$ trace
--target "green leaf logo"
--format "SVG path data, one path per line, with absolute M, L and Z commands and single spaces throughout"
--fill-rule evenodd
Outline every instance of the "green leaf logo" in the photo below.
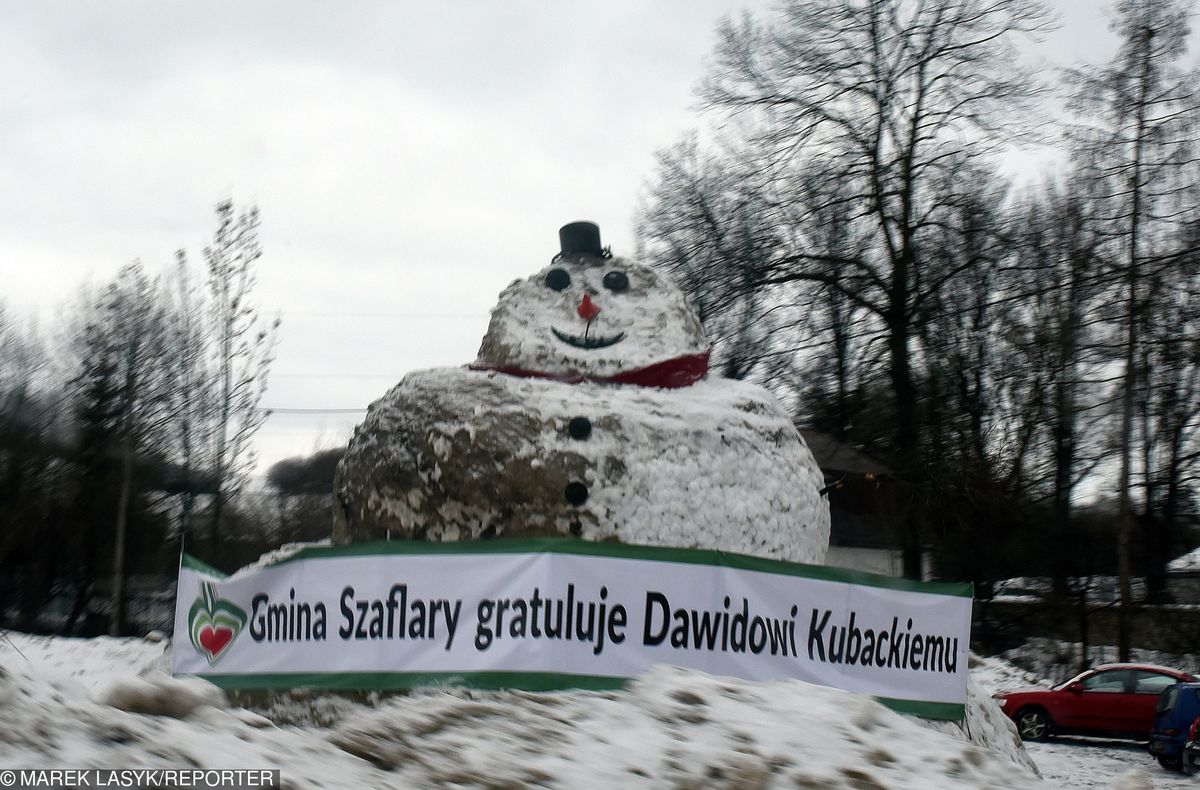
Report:
M 206 657 L 210 665 L 216 663 L 230 647 L 246 623 L 247 615 L 241 608 L 228 601 L 219 599 L 216 594 L 215 587 L 211 582 L 200 582 L 200 596 L 194 603 L 189 612 L 189 633 L 192 644 L 197 651 Z

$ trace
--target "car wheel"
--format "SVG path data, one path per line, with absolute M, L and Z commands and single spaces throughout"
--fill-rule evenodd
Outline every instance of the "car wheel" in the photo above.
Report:
M 1021 738 L 1025 740 L 1043 740 L 1051 734 L 1051 721 L 1043 710 L 1036 708 L 1026 708 L 1019 711 L 1015 719 L 1018 732 Z
M 1176 756 L 1158 755 L 1157 759 L 1161 767 L 1169 771 L 1180 771 L 1182 768 L 1182 761 L 1180 756 Z

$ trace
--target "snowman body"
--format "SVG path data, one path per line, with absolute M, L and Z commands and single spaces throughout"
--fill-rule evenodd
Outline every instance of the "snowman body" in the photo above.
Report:
M 708 342 L 678 288 L 649 267 L 595 253 L 562 254 L 535 276 L 514 282 L 502 293 L 475 363 L 467 368 L 443 368 L 413 372 L 373 405 L 350 443 L 335 482 L 335 543 L 392 539 L 467 540 L 501 537 L 574 536 L 589 540 L 723 550 L 808 563 L 823 563 L 829 537 L 829 508 L 819 493 L 823 476 L 788 416 L 769 392 L 753 384 L 705 376 Z

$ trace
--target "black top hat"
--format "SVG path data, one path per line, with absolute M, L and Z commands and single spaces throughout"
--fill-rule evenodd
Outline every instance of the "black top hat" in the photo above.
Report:
M 595 223 L 587 221 L 579 221 L 563 225 L 559 231 L 561 251 L 560 256 L 567 256 L 584 254 L 598 256 L 603 256 L 604 253 L 600 243 L 600 230 Z

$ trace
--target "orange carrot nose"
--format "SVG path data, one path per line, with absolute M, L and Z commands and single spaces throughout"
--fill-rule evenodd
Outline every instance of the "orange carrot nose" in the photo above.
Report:
M 579 316 L 585 320 L 590 321 L 601 312 L 601 309 L 594 304 L 590 299 L 590 295 L 585 293 L 577 309 Z

